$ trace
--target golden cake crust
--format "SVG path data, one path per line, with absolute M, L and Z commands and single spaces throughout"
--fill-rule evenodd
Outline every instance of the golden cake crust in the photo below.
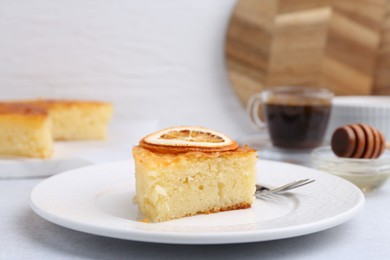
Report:
M 77 106 L 88 107 L 107 106 L 112 106 L 112 104 L 107 102 L 96 101 L 82 100 L 73 100 L 57 99 L 59 100 L 51 99 L 37 99 L 35 100 L 30 100 L 20 101 L 23 103 L 30 104 L 38 106 L 42 108 L 51 109 L 49 108 L 64 107 L 68 107 Z
M 245 146 L 239 147 L 234 150 L 230 151 L 215 152 L 193 151 L 188 151 L 182 148 L 182 152 L 157 152 L 153 150 L 148 149 L 140 145 L 133 148 L 133 156 L 140 159 L 144 161 L 143 158 L 151 158 L 147 161 L 153 163 L 160 166 L 173 163 L 184 159 L 201 158 L 201 157 L 206 158 L 229 157 L 235 157 L 246 156 L 250 153 L 256 152 L 256 150 Z
M 48 114 L 47 110 L 33 105 L 26 104 L 14 102 L 0 102 L 0 114 L 5 115 L 5 114 L 12 115 L 32 115 L 47 116 Z
M 178 155 L 188 157 L 198 157 L 202 155 L 208 157 L 230 156 L 231 155 L 238 156 L 236 155 L 242 154 L 244 155 L 245 153 L 256 152 L 256 150 L 247 146 L 247 145 L 237 147 L 236 149 L 227 151 L 193 151 L 183 148 L 174 152 L 163 150 L 160 152 L 153 149 L 149 149 L 146 147 L 140 144 L 140 145 L 134 147 L 133 149 L 144 151 L 150 153 L 155 153 L 161 155 L 165 155 L 169 157 L 174 157 Z

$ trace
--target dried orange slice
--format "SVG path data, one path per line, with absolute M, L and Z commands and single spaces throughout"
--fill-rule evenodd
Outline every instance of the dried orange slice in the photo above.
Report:
M 226 135 L 211 129 L 195 126 L 180 126 L 178 127 L 173 127 L 161 130 L 146 136 L 140 142 L 140 146 L 158 152 L 171 152 L 176 153 L 181 152 L 196 151 L 207 152 L 226 151 L 235 150 L 238 146 L 238 144 Z

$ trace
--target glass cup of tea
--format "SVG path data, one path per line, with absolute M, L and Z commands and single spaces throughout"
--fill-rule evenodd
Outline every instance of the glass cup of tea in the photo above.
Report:
M 275 147 L 289 149 L 312 149 L 322 145 L 323 140 L 327 127 L 331 111 L 331 104 L 334 94 L 330 90 L 323 88 L 314 88 L 289 86 L 287 87 L 276 87 L 265 90 L 250 97 L 247 107 L 247 112 L 252 122 L 261 130 L 267 129 L 272 143 Z

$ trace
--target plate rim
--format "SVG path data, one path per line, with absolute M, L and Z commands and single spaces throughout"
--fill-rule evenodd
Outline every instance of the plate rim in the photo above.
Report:
M 228 244 L 254 242 L 268 241 L 286 238 L 296 237 L 321 231 L 337 226 L 346 222 L 356 215 L 363 207 L 365 203 L 365 198 L 363 193 L 355 186 L 351 183 L 337 176 L 328 176 L 336 179 L 357 190 L 359 195 L 358 202 L 348 210 L 334 216 L 314 222 L 287 227 L 274 228 L 267 230 L 254 230 L 227 232 L 219 232 L 183 233 L 175 232 L 171 233 L 152 230 L 148 231 L 133 229 L 130 233 L 128 229 L 119 231 L 102 226 L 98 226 L 83 222 L 72 220 L 41 209 L 34 201 L 34 195 L 42 183 L 54 178 L 60 178 L 68 173 L 82 171 L 86 168 L 98 168 L 115 164 L 134 163 L 130 160 L 119 161 L 88 166 L 64 172 L 50 177 L 37 184 L 32 191 L 30 197 L 30 206 L 35 213 L 46 220 L 57 225 L 77 231 L 101 236 L 119 239 L 146 242 L 170 244 Z M 321 174 L 326 174 L 315 169 L 289 163 L 261 159 L 256 163 L 264 162 L 274 164 L 283 164 L 289 166 L 307 168 Z

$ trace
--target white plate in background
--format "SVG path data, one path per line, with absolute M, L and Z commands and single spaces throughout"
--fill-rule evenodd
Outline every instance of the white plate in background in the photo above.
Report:
M 54 143 L 54 153 L 52 157 L 47 159 L 34 159 L 26 158 L 6 157 L 0 158 L 0 179 L 24 178 L 41 177 L 48 176 L 76 168 L 98 163 L 102 163 L 127 159 L 131 157 L 131 150 L 133 145 L 137 144 L 140 139 L 147 134 L 158 129 L 159 120 L 146 120 L 130 121 L 126 123 L 117 123 L 110 126 L 107 140 L 97 141 L 67 141 Z
M 200 215 L 159 223 L 144 223 L 139 221 L 142 217 L 133 201 L 135 193 L 134 166 L 132 160 L 85 167 L 54 176 L 43 181 L 32 190 L 30 203 L 33 210 L 39 215 L 49 221 L 64 227 L 101 236 L 140 241 L 177 244 L 218 244 L 239 243 L 271 240 L 298 236 L 316 232 L 330 228 L 348 221 L 364 206 L 364 196 L 358 188 L 346 180 L 306 167 L 284 163 L 260 160 L 257 166 L 259 170 L 258 182 L 264 185 L 277 186 L 296 180 L 309 178 L 317 180 L 313 183 L 295 190 L 287 195 L 279 196 L 273 199 L 255 200 L 254 205 L 249 209 L 237 210 L 205 215 Z

